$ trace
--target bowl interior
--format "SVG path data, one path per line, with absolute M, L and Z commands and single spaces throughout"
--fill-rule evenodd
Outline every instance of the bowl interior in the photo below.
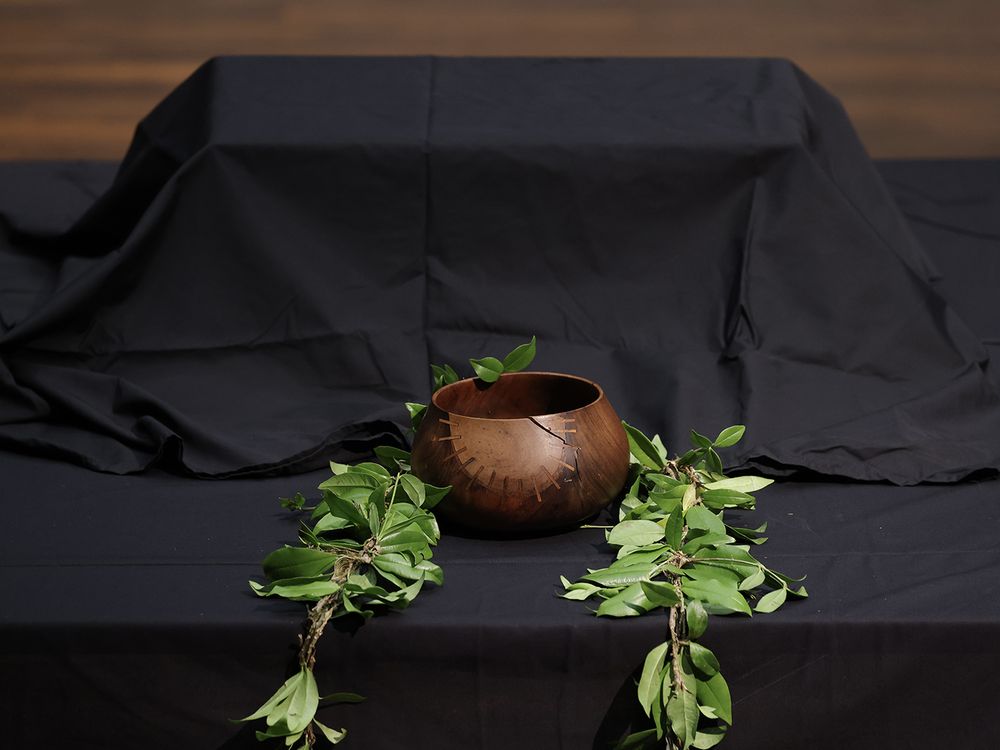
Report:
M 492 385 L 477 379 L 466 379 L 439 389 L 433 396 L 433 403 L 443 411 L 468 417 L 486 419 L 520 419 L 562 413 L 582 408 L 596 402 L 603 395 L 599 386 L 583 378 L 555 373 L 505 373 Z

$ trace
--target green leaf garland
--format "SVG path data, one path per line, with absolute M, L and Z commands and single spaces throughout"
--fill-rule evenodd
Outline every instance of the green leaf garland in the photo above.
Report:
M 379 448 L 375 454 L 386 464 L 395 464 L 394 470 L 367 462 L 353 466 L 331 465 L 333 475 L 318 486 L 323 496 L 300 535 L 301 546 L 285 546 L 269 554 L 262 563 L 267 583 L 251 581 L 249 586 L 259 596 L 275 596 L 294 601 L 310 602 L 306 629 L 298 655 L 299 671 L 283 684 L 263 705 L 240 722 L 264 721 L 267 728 L 255 734 L 260 741 L 280 737 L 287 747 L 312 748 L 321 736 L 334 745 L 344 740 L 348 732 L 325 725 L 315 717 L 321 702 L 313 671 L 317 645 L 330 619 L 353 614 L 366 619 L 381 611 L 403 609 L 413 601 L 426 583 L 443 584 L 443 571 L 430 560 L 440 536 L 436 520 L 424 506 L 438 502 L 450 489 L 426 485 L 409 471 L 409 454 L 396 448 Z M 327 698 L 332 703 L 357 702 L 363 698 L 353 693 L 335 693 Z M 304 503 L 295 503 L 289 506 L 302 511 Z
M 623 422 L 638 475 L 619 505 L 619 522 L 605 532 L 608 544 L 617 549 L 616 560 L 604 569 L 592 570 L 574 582 L 562 576 L 563 598 L 578 600 L 601 599 L 595 615 L 605 617 L 633 617 L 659 611 L 667 615 L 666 638 L 648 652 L 637 687 L 637 701 L 654 726 L 631 733 L 618 742 L 618 749 L 659 747 L 677 750 L 712 747 L 721 742 L 732 721 L 732 700 L 716 656 L 698 640 L 705 634 L 710 614 L 751 614 L 771 612 L 783 605 L 789 596 L 806 596 L 805 587 L 791 588 L 798 581 L 771 570 L 750 554 L 751 545 L 762 543 L 763 526 L 755 530 L 729 526 L 723 517 L 727 508 L 754 509 L 756 501 L 752 493 L 771 485 L 771 480 L 754 476 L 725 477 L 716 448 L 732 447 L 746 431 L 742 424 L 723 429 L 714 440 L 691 430 L 692 449 L 669 461 L 658 438 L 650 439 L 635 427 Z

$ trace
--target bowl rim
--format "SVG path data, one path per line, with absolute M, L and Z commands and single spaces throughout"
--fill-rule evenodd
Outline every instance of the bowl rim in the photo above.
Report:
M 499 379 L 529 376 L 543 376 L 573 380 L 588 384 L 596 390 L 597 396 L 587 403 L 573 409 L 514 417 L 485 417 L 468 415 L 453 411 L 442 406 L 437 402 L 438 396 L 449 389 L 468 382 L 478 380 L 474 377 L 465 378 L 442 387 L 435 391 L 431 397 L 431 404 L 440 411 L 449 414 L 453 414 L 464 419 L 475 420 L 486 422 L 509 422 L 522 421 L 574 413 L 590 408 L 606 400 L 605 394 L 602 387 L 597 383 L 587 378 L 572 374 L 547 371 L 502 372 Z

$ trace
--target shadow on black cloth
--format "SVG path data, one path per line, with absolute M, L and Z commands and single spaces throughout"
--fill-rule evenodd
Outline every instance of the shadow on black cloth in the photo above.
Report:
M 628 733 L 647 729 L 648 718 L 644 716 L 641 708 L 636 699 L 636 689 L 642 670 L 642 665 L 624 680 L 615 694 L 596 732 L 591 750 L 610 750 Z
M 935 270 L 887 193 L 838 103 L 792 64 L 775 60 L 246 59 L 218 59 L 206 64 L 143 121 L 112 185 L 68 227 L 40 221 L 37 210 L 4 213 L 0 253 L 0 444 L 122 474 L 157 465 L 205 478 L 300 472 L 400 438 L 401 401 L 428 399 L 428 364 L 503 351 L 537 333 L 540 369 L 570 371 L 600 381 L 620 414 L 677 446 L 692 426 L 708 431 L 735 422 L 753 427 L 736 463 L 784 474 L 802 468 L 825 475 L 907 484 L 958 479 L 1000 466 L 1000 399 L 985 374 L 987 352 L 934 289 Z

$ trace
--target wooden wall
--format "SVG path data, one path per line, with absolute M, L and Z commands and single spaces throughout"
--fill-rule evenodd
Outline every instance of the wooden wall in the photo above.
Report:
M 206 57 L 228 53 L 512 55 L 758 55 L 790 57 L 843 100 L 870 151 L 878 157 L 1000 156 L 1000 0 L 822 0 L 403 0 L 0 0 L 0 158 L 120 158 L 130 138 L 135 122 Z

